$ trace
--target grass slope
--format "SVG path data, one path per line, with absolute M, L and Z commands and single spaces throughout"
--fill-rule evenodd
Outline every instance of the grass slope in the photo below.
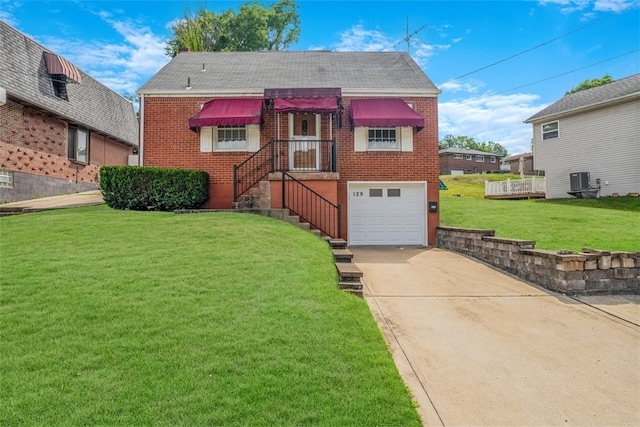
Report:
M 579 251 L 584 247 L 615 251 L 640 251 L 640 197 L 605 197 L 597 199 L 511 200 L 484 200 L 484 180 L 503 180 L 510 176 L 490 175 L 469 175 L 441 177 L 450 190 L 441 191 L 441 208 L 440 225 L 447 226 L 496 230 L 496 236 L 536 241 L 536 248 L 554 250 L 566 249 Z
M 143 212 L 121 212 L 101 206 L 0 218 L 2 265 L 0 290 L 0 425 L 420 425 L 420 420 L 365 301 L 338 290 L 336 272 L 329 249 L 324 241 L 287 224 L 259 216 L 224 213 L 189 215 Z

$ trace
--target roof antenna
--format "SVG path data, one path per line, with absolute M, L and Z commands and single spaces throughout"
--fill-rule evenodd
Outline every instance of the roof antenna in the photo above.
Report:
M 187 79 L 187 83 L 186 90 L 190 90 L 192 88 L 191 85 L 191 80 L 189 76 Z
M 401 41 L 400 41 L 393 45 L 393 48 L 397 47 L 397 46 L 403 42 L 407 42 L 407 53 L 410 54 L 410 43 L 411 37 L 415 36 L 416 34 L 426 28 L 428 28 L 426 24 L 411 33 L 409 33 L 409 19 L 407 16 L 406 35 Z

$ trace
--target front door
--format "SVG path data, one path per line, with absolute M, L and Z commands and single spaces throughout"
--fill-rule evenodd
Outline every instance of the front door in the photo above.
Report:
M 320 114 L 297 114 L 289 113 L 289 164 L 291 170 L 319 170 L 320 150 Z

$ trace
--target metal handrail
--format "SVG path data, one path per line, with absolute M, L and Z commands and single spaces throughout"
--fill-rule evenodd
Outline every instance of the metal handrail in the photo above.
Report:
M 233 174 L 233 197 L 234 203 L 241 196 L 272 172 L 284 172 L 294 170 L 302 172 L 337 172 L 337 147 L 336 140 L 277 140 L 273 139 L 238 165 L 234 165 Z M 291 153 L 293 160 L 289 159 Z
M 288 209 L 292 213 L 298 216 L 303 220 L 326 235 L 333 238 L 337 238 L 341 236 L 341 206 L 333 203 L 283 170 L 282 175 L 282 209 Z

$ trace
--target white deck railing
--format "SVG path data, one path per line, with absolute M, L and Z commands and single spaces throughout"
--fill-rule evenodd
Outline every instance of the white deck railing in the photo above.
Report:
M 515 180 L 508 179 L 504 181 L 485 181 L 485 196 L 504 196 L 528 194 L 541 193 L 545 193 L 545 177 L 534 177 L 536 176 L 530 178 Z

